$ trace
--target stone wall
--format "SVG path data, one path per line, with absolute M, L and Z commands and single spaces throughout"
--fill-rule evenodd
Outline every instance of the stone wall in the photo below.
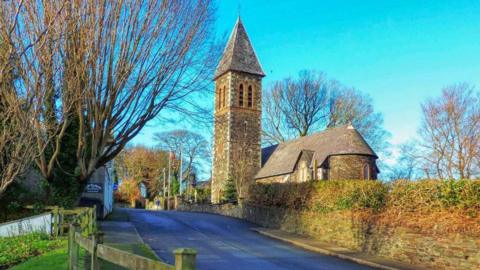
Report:
M 245 219 L 264 227 L 283 230 L 295 233 L 308 235 L 320 240 L 355 250 L 361 250 L 376 255 L 432 269 L 480 269 L 480 238 L 473 236 L 457 234 L 437 235 L 426 232 L 421 233 L 404 228 L 394 228 L 386 226 L 374 226 L 370 222 L 374 216 L 366 219 L 354 211 L 342 211 L 327 213 L 288 210 L 276 208 L 246 206 L 242 207 L 230 204 L 220 205 L 192 205 L 180 204 L 178 210 L 184 211 L 205 212 Z
M 358 155 L 335 155 L 329 157 L 328 162 L 329 173 L 328 174 L 328 179 L 342 180 L 345 179 L 364 179 L 363 170 L 364 166 L 368 163 L 370 175 L 370 179 L 377 179 L 377 175 L 375 167 L 375 162 L 374 158 L 370 156 Z
M 212 194 L 212 202 L 218 203 L 222 197 L 222 191 L 228 178 L 240 181 L 244 187 L 241 191 L 240 197 L 245 197 L 248 192 L 248 187 L 253 183 L 254 176 L 260 168 L 261 158 L 261 149 L 260 142 L 261 136 L 262 76 L 230 71 L 216 79 L 214 140 L 213 153 Z M 243 107 L 239 103 L 239 88 L 241 84 L 244 90 Z M 252 98 L 253 102 L 249 108 L 248 99 L 248 89 L 252 88 Z M 225 91 L 226 99 L 225 104 L 221 104 L 220 100 L 222 95 L 218 93 Z

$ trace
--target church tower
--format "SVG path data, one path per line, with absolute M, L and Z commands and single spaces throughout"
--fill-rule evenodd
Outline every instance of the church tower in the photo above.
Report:
M 260 65 L 242 22 L 240 18 L 238 19 L 217 68 L 214 79 L 215 84 L 214 135 L 212 181 L 212 202 L 217 203 L 222 200 L 227 182 L 232 180 L 237 187 L 239 198 L 246 198 L 250 185 L 254 182 L 254 177 L 261 165 L 261 148 L 260 144 L 261 136 L 262 84 L 262 79 L 265 75 Z

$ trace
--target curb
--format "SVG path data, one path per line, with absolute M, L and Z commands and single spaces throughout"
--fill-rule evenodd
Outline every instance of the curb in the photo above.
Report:
M 251 230 L 261 234 L 281 241 L 286 242 L 305 249 L 311 251 L 319 253 L 330 256 L 332 256 L 351 261 L 364 265 L 379 269 L 390 270 L 403 270 L 408 268 L 398 268 L 370 261 L 355 257 L 339 253 L 326 249 L 312 246 L 295 240 L 284 238 L 274 234 L 268 232 L 260 228 L 251 228 Z

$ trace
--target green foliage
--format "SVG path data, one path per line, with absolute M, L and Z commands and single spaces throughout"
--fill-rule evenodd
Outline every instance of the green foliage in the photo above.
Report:
M 62 140 L 61 145 L 61 151 L 57 159 L 57 165 L 54 172 L 54 176 L 53 180 L 50 184 L 51 188 L 51 198 L 50 205 L 57 205 L 61 207 L 70 208 L 75 205 L 83 188 L 79 181 L 79 176 L 77 168 L 77 160 L 76 155 L 78 140 L 79 123 L 77 118 L 71 119 L 71 123 L 66 130 L 65 135 Z
M 12 237 L 0 238 L 0 268 L 2 268 L 21 262 L 31 257 L 39 255 L 60 247 L 65 246 L 67 241 L 63 238 L 59 239 L 51 239 L 49 235 L 38 233 L 33 233 L 28 235 L 18 236 Z
M 310 210 L 320 212 L 328 212 L 337 210 L 356 209 L 370 209 L 374 211 L 379 211 L 386 207 L 393 208 L 409 212 L 427 212 L 437 209 L 450 209 L 454 208 L 466 211 L 472 215 L 480 210 L 480 180 L 446 180 L 398 181 L 391 183 L 386 183 L 379 181 L 351 180 L 343 180 L 341 181 L 324 181 L 299 183 L 273 184 L 259 184 L 254 187 L 250 201 L 250 204 L 285 208 Z
M 176 177 L 172 179 L 171 187 L 172 193 L 172 195 L 175 195 L 180 193 L 180 186 L 179 179 L 178 181 Z
M 2 195 L 0 201 L 0 222 L 19 219 L 25 217 L 32 215 L 32 210 L 27 210 L 22 208 L 22 205 L 27 204 L 32 202 L 32 198 L 31 194 L 25 187 L 21 185 L 17 182 L 15 182 L 10 185 Z
M 197 202 L 200 203 L 206 203 L 210 202 L 211 196 L 211 190 L 210 188 L 206 188 L 200 189 L 201 188 L 196 188 L 197 196 Z
M 389 204 L 393 207 L 399 208 L 405 211 L 429 211 L 433 209 L 445 209 L 454 208 L 462 210 L 480 210 L 480 180 L 437 180 L 409 181 L 401 180 L 393 183 L 391 187 L 390 198 Z
M 236 201 L 237 199 L 237 192 L 235 184 L 233 180 L 234 179 L 227 179 L 227 180 L 224 187 L 223 196 L 223 200 L 228 201 L 226 202 Z

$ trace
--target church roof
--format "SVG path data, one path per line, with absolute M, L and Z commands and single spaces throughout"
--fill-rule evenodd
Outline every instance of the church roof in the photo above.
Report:
M 349 125 L 327 129 L 327 130 L 276 145 L 268 147 L 262 149 L 262 167 L 255 177 L 257 179 L 292 173 L 299 157 L 304 151 L 313 152 L 311 162 L 316 159 L 320 166 L 329 156 L 334 155 L 355 154 L 372 156 L 378 158 L 375 153 L 357 130 Z
M 229 71 L 239 71 L 261 76 L 265 76 L 256 55 L 252 45 L 249 39 L 244 26 L 239 16 L 231 34 L 215 73 L 215 79 L 220 76 Z

